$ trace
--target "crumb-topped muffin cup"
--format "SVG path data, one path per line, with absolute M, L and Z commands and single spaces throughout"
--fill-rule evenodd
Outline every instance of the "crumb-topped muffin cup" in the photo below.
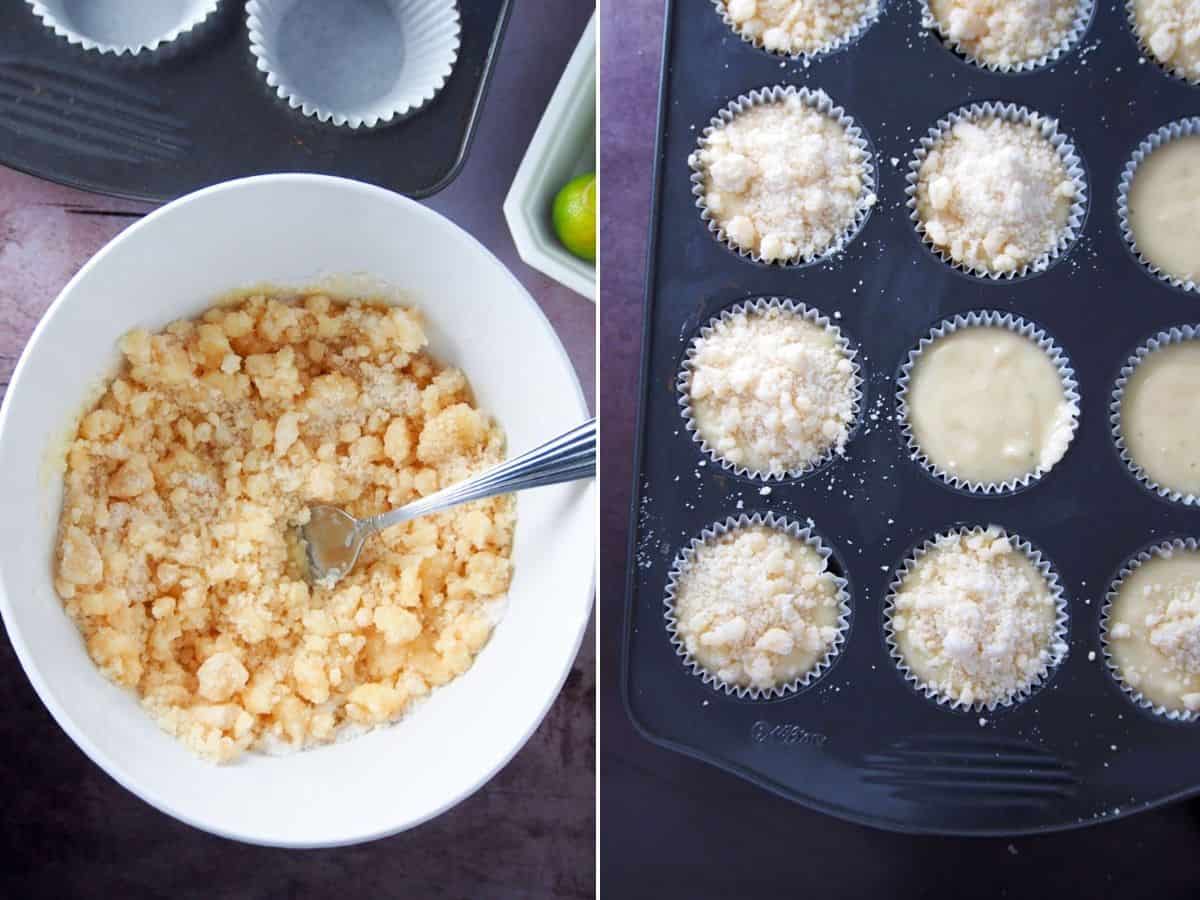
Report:
M 897 420 L 902 438 L 912 460 L 949 487 L 971 494 L 984 495 L 997 495 L 1015 492 L 1035 484 L 1053 468 L 1067 452 L 1077 431 L 1081 400 L 1075 373 L 1068 357 L 1042 328 L 1027 320 L 1011 313 L 996 311 L 975 311 L 944 320 L 935 325 L 908 353 L 897 375 Z M 1043 352 L 1056 370 L 1060 380 L 1069 421 L 1061 452 L 1048 465 L 1041 462 L 1024 474 L 999 481 L 981 481 L 963 477 L 934 462 L 921 446 L 913 427 L 910 405 L 910 393 L 913 371 L 923 353 L 939 341 L 962 330 L 973 328 L 991 328 L 1002 329 L 1025 338 Z
M 966 41 L 953 36 L 952 30 L 936 17 L 930 0 L 921 0 L 921 27 L 931 30 L 945 47 L 967 62 L 989 71 L 1004 74 L 1017 74 L 1031 72 L 1050 66 L 1074 50 L 1080 43 L 1092 19 L 1095 8 L 1095 0 L 1071 0 L 1074 7 L 1072 19 L 1061 39 L 1053 43 L 1043 54 L 1007 63 L 987 59 L 969 49 Z
M 461 26 L 457 0 L 401 0 L 383 5 L 299 4 L 294 0 L 251 0 L 245 5 L 251 50 L 266 81 L 280 99 L 304 115 L 338 127 L 368 129 L 399 122 L 429 104 L 449 80 L 459 54 Z
M 803 527 L 795 521 L 769 513 L 733 516 L 707 526 L 678 553 L 669 572 L 664 597 L 664 620 L 671 644 L 686 668 L 715 690 L 740 699 L 769 700 L 792 695 L 816 682 L 831 666 L 846 641 L 852 618 L 848 580 L 831 569 L 830 563 L 836 561 L 831 548 L 826 545 L 811 523 Z M 707 668 L 690 652 L 681 633 L 676 604 L 681 582 L 695 563 L 697 551 L 726 535 L 750 528 L 761 528 L 775 531 L 799 542 L 817 555 L 822 565 L 822 574 L 828 574 L 837 604 L 831 627 L 835 632 L 809 668 L 792 678 L 767 686 L 731 683 Z
M 1088 206 L 1087 180 L 1082 161 L 1073 144 L 1058 128 L 1057 120 L 1012 103 L 987 101 L 960 108 L 938 120 L 920 140 L 909 163 L 905 192 L 909 216 L 922 243 L 932 254 L 958 272 L 989 283 L 1017 280 L 1044 271 L 1066 254 L 1082 232 Z M 1031 128 L 1053 148 L 1074 190 L 1066 221 L 1054 244 L 1021 266 L 1002 271 L 969 264 L 956 259 L 930 236 L 919 208 L 919 188 L 923 167 L 930 154 L 961 123 L 981 123 L 997 120 Z
M 1200 286 L 1195 279 L 1182 279 L 1165 271 L 1146 257 L 1138 244 L 1130 218 L 1130 192 L 1138 169 L 1155 151 L 1177 139 L 1200 135 L 1200 116 L 1172 121 L 1153 132 L 1140 142 L 1125 165 L 1118 185 L 1117 206 L 1119 226 L 1128 248 L 1147 273 L 1177 289 L 1191 293 L 1200 292 Z
M 883 610 L 883 631 L 887 651 L 904 679 L 916 692 L 941 707 L 961 712 L 992 712 L 1011 707 L 1030 698 L 1049 678 L 1068 654 L 1068 611 L 1066 597 L 1058 576 L 1048 559 L 1027 540 L 996 525 L 955 527 L 934 535 L 916 546 L 896 569 L 888 588 Z M 902 614 L 897 605 L 897 599 L 909 577 L 926 558 L 944 542 L 960 538 L 984 537 L 990 535 L 1008 542 L 1012 550 L 1023 555 L 1043 581 L 1054 607 L 1053 623 L 1046 644 L 1044 660 L 1038 671 L 1011 690 L 990 698 L 966 698 L 953 696 L 922 679 L 912 668 L 906 659 L 897 637 L 897 618 Z
M 864 379 L 856 349 L 841 329 L 816 309 L 789 298 L 765 297 L 739 302 L 725 309 L 702 326 L 687 348 L 677 379 L 678 403 L 687 433 L 708 458 L 736 476 L 770 482 L 802 478 L 823 467 L 841 453 L 857 431 L 861 419 Z M 850 413 L 841 433 L 830 439 L 828 446 L 801 465 L 774 471 L 766 471 L 730 460 L 700 434 L 693 405 L 692 387 L 700 342 L 709 339 L 722 324 L 727 324 L 741 317 L 765 316 L 769 314 L 795 317 L 814 326 L 830 337 L 841 358 L 848 363 Z
M 1167 38 L 1168 45 L 1156 48 L 1154 35 L 1145 35 L 1138 21 L 1138 0 L 1125 0 L 1125 10 L 1129 27 L 1140 52 L 1166 74 L 1173 78 L 1193 86 L 1200 85 L 1200 67 L 1195 74 L 1189 74 L 1178 66 L 1172 66 L 1168 59 L 1174 53 L 1179 41 L 1178 35 Z
M 25 0 L 44 26 L 69 43 L 86 51 L 141 59 L 149 58 L 173 45 L 187 41 L 217 10 L 221 0 L 90 0 L 72 3 L 67 0 Z
M 717 112 L 702 132 L 696 149 L 688 157 L 693 195 L 702 220 L 715 238 L 739 256 L 761 264 L 783 267 L 801 267 L 829 259 L 845 248 L 861 231 L 877 201 L 876 190 L 877 183 L 876 158 L 868 138 L 862 128 L 822 90 L 803 87 L 776 85 L 755 90 L 739 96 Z M 827 245 L 817 252 L 768 259 L 758 249 L 740 244 L 709 207 L 707 183 L 708 170 L 702 158 L 714 133 L 729 126 L 741 115 L 757 107 L 784 103 L 789 98 L 795 98 L 806 108 L 826 117 L 842 128 L 849 143 L 859 154 L 860 184 L 852 216 L 846 224 L 831 235 Z
M 857 17 L 848 20 L 827 36 L 825 40 L 811 47 L 791 47 L 783 44 L 783 35 L 771 35 L 772 29 L 756 17 L 757 0 L 712 0 L 714 7 L 726 25 L 746 43 L 776 56 L 809 62 L 817 58 L 846 48 L 861 37 L 880 16 L 886 0 L 860 0 L 861 11 Z M 808 1 L 810 6 L 820 9 L 825 3 Z M 761 26 L 750 23 L 761 22 Z M 804 0 L 797 0 L 802 6 Z
M 1124 435 L 1123 419 L 1123 404 L 1127 388 L 1136 371 L 1147 359 L 1160 350 L 1192 341 L 1200 341 L 1200 325 L 1182 325 L 1161 331 L 1136 348 L 1122 367 L 1115 383 L 1109 408 L 1111 432 L 1118 454 L 1132 475 L 1143 487 L 1166 500 L 1188 506 L 1200 506 L 1200 495 L 1194 492 L 1185 492 L 1166 486 L 1152 476 L 1135 458 Z
M 1170 708 L 1149 698 L 1135 685 L 1130 683 L 1118 660 L 1114 656 L 1112 640 L 1122 640 L 1111 635 L 1114 604 L 1120 595 L 1121 589 L 1125 582 L 1144 565 L 1156 559 L 1168 558 L 1179 552 L 1200 552 L 1200 542 L 1190 537 L 1164 540 L 1143 548 L 1124 561 L 1111 582 L 1105 595 L 1099 618 L 1100 642 L 1106 670 L 1125 696 L 1140 709 L 1169 721 L 1187 723 L 1200 722 L 1200 711 L 1183 708 Z

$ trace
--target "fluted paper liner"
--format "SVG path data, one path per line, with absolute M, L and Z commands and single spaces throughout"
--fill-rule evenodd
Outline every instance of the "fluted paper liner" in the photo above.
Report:
M 939 340 L 962 329 L 976 327 L 993 327 L 1005 329 L 1029 339 L 1045 352 L 1057 369 L 1071 414 L 1071 433 L 1064 455 L 1069 449 L 1078 427 L 1080 396 L 1074 371 L 1067 356 L 1040 327 L 1018 316 L 997 311 L 980 311 L 959 315 L 939 323 L 910 350 L 897 378 L 898 423 L 901 427 L 901 435 L 912 459 L 950 487 L 974 494 L 992 495 L 1013 492 L 1027 487 L 1038 481 L 1062 459 L 1048 467 L 1038 466 L 1024 475 L 999 482 L 983 482 L 969 481 L 935 464 L 922 450 L 911 426 L 908 398 L 912 372 L 921 354 Z
M 1138 146 L 1124 167 L 1118 188 L 1118 217 L 1122 235 L 1134 255 L 1148 273 L 1176 288 L 1190 292 L 1200 291 L 1200 286 L 1192 279 L 1184 280 L 1162 270 L 1145 256 L 1137 244 L 1129 218 L 1129 195 L 1136 172 L 1141 163 L 1163 144 L 1178 138 L 1200 134 L 1200 116 L 1175 121 L 1161 127 L 1146 137 Z
M 1187 494 L 1161 485 L 1154 481 L 1139 463 L 1134 459 L 1125 442 L 1121 424 L 1121 407 L 1126 387 L 1135 370 L 1142 362 L 1156 351 L 1169 345 L 1194 340 L 1200 340 L 1200 325 L 1187 325 L 1174 327 L 1160 332 L 1137 348 L 1122 367 L 1114 387 L 1110 408 L 1110 422 L 1113 438 L 1121 458 L 1137 481 L 1147 489 L 1170 501 L 1189 506 L 1200 505 L 1200 497 L 1194 494 Z
M 767 700 L 793 694 L 817 681 L 831 665 L 845 643 L 852 613 L 847 580 L 829 571 L 836 585 L 839 607 L 836 636 L 827 649 L 826 654 L 806 672 L 789 682 L 767 688 L 728 684 L 706 669 L 687 651 L 683 639 L 678 633 L 674 604 L 678 580 L 691 564 L 697 549 L 705 543 L 734 530 L 756 526 L 763 526 L 780 531 L 807 544 L 828 564 L 833 551 L 824 544 L 811 522 L 805 527 L 794 521 L 771 513 L 732 516 L 708 526 L 677 555 L 668 574 L 664 600 L 664 619 L 671 644 L 687 669 L 713 688 L 738 699 Z
M 218 8 L 220 0 L 178 0 L 169 4 L 158 0 L 88 0 L 73 4 L 63 0 L 25 0 L 43 25 L 71 44 L 88 51 L 119 56 L 148 57 L 169 45 L 181 40 L 204 23 Z M 81 26 L 78 11 L 81 7 L 88 10 L 85 21 L 104 21 L 107 27 L 103 36 Z
M 864 380 L 856 352 L 841 329 L 819 311 L 804 304 L 787 298 L 769 297 L 743 301 L 723 310 L 704 325 L 690 343 L 677 378 L 678 403 L 688 432 L 692 439 L 711 460 L 736 476 L 754 478 L 770 482 L 803 477 L 821 468 L 838 455 L 836 446 L 832 445 L 820 455 L 801 467 L 776 473 L 761 472 L 730 462 L 700 436 L 694 418 L 690 397 L 690 386 L 697 341 L 711 335 L 717 323 L 730 320 L 740 315 L 762 314 L 771 309 L 779 309 L 817 325 L 832 335 L 844 356 L 853 366 L 852 413 L 847 426 L 847 444 L 852 439 L 861 419 Z
M 1068 614 L 1066 598 L 1057 574 L 1050 563 L 1030 542 L 997 526 L 978 526 L 952 528 L 927 539 L 909 554 L 902 565 L 895 570 L 884 605 L 884 623 L 885 641 L 889 653 L 905 680 L 917 692 L 936 704 L 958 711 L 989 712 L 1011 707 L 1030 698 L 1045 682 L 1068 654 Z M 1045 581 L 1056 606 L 1055 624 L 1047 648 L 1049 660 L 1037 676 L 1011 694 L 997 700 L 976 701 L 969 705 L 938 691 L 932 686 L 925 683 L 910 669 L 899 648 L 893 629 L 896 597 L 906 579 L 920 560 L 937 545 L 938 540 L 949 537 L 982 534 L 993 527 L 1012 544 L 1013 548 L 1025 554 Z
M 304 115 L 332 125 L 354 129 L 369 129 L 400 121 L 428 104 L 443 88 L 457 62 L 461 28 L 457 0 L 396 0 L 386 8 L 401 24 L 402 43 L 382 58 L 365 59 L 361 48 L 352 44 L 353 35 L 340 36 L 320 23 L 313 23 L 313 39 L 321 41 L 321 54 L 285 50 L 280 45 L 284 23 L 296 0 L 250 0 L 246 7 L 251 52 L 257 60 L 257 66 L 279 98 Z M 380 96 L 342 106 L 314 97 L 311 86 L 335 77 L 354 78 L 354 64 L 339 70 L 339 77 L 321 63 L 320 55 L 339 57 L 360 66 L 386 67 L 392 85 Z M 305 33 L 290 22 L 287 32 L 292 36 Z

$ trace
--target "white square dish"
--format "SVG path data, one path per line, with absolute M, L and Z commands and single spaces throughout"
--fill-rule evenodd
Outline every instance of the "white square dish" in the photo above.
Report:
M 559 82 L 519 167 L 503 206 L 505 216 L 522 260 L 594 302 L 596 298 L 596 268 L 594 264 L 574 256 L 562 246 L 554 232 L 551 221 L 551 206 L 558 191 L 571 178 L 596 169 L 596 47 L 594 15 L 582 36 Z

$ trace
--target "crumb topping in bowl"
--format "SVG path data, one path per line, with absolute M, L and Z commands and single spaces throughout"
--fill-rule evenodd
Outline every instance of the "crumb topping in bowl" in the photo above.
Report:
M 300 748 L 394 720 L 418 698 L 465 671 L 489 637 L 510 577 L 514 508 L 510 497 L 485 500 L 388 529 L 365 547 L 358 567 L 332 590 L 307 585 L 291 532 L 314 502 L 336 503 L 357 516 L 372 515 L 464 478 L 503 458 L 501 428 L 476 408 L 465 375 L 429 357 L 420 317 L 413 309 L 337 301 L 316 293 L 302 298 L 253 296 L 208 310 L 200 319 L 174 322 L 158 335 L 134 330 L 121 341 L 122 369 L 84 417 L 69 448 L 54 586 L 86 641 L 88 652 L 107 678 L 135 690 L 158 724 L 201 756 L 225 762 L 247 749 Z

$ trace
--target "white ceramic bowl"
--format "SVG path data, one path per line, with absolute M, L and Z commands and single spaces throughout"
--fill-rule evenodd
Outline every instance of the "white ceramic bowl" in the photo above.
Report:
M 333 177 L 288 174 L 256 177 L 218 185 L 169 204 L 128 229 L 94 257 L 67 285 L 37 327 L 15 371 L 0 414 L 0 487 L 5 515 L 0 520 L 0 612 L 24 669 L 45 705 L 80 748 L 126 788 L 170 815 L 216 834 L 259 844 L 300 847 L 348 844 L 388 835 L 430 819 L 475 791 L 512 757 L 542 721 L 572 664 L 590 614 L 594 568 L 595 508 L 591 482 L 537 489 L 520 495 L 514 553 L 515 570 L 506 614 L 472 668 L 396 725 L 347 742 L 283 757 L 249 754 L 224 768 L 200 761 L 156 727 L 130 694 L 100 676 L 50 584 L 62 479 L 47 461 L 100 378 L 115 369 L 117 339 L 134 326 L 158 328 L 179 317 L 199 314 L 219 293 L 262 282 L 302 287 L 332 276 L 392 285 L 424 310 L 434 354 L 466 370 L 482 407 L 498 417 L 508 433 L 510 451 L 524 450 L 586 418 L 586 406 L 571 364 L 545 317 L 513 276 L 471 236 L 432 210 L 385 190 Z

